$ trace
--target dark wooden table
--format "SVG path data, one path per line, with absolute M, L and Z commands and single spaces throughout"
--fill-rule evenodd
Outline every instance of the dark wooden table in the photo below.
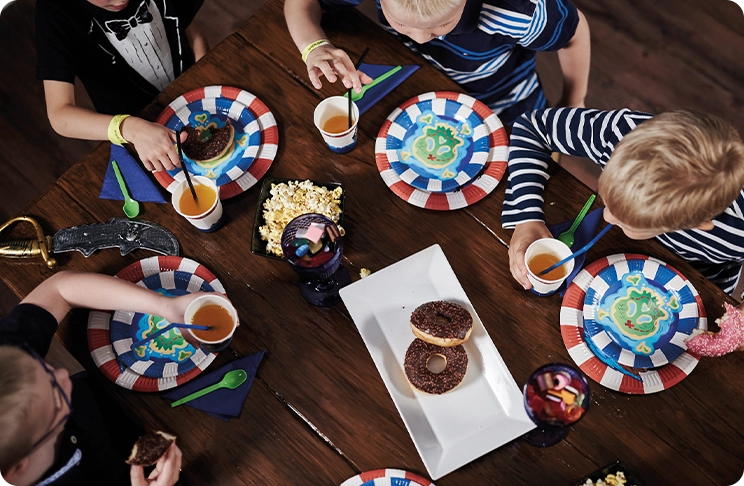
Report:
M 137 421 L 177 433 L 184 456 L 184 475 L 194 484 L 337 484 L 358 472 L 381 468 L 401 468 L 426 476 L 426 470 L 349 314 L 342 304 L 329 309 L 310 307 L 298 292 L 296 275 L 286 263 L 250 254 L 249 245 L 259 186 L 255 186 L 242 195 L 223 202 L 227 225 L 214 234 L 201 234 L 166 205 L 144 204 L 142 217 L 165 225 L 179 237 L 183 255 L 198 260 L 219 276 L 243 320 L 229 351 L 221 354 L 212 368 L 262 349 L 268 350 L 240 417 L 225 424 L 187 406 L 174 410 L 156 394 L 140 394 L 119 388 L 96 373 L 85 339 L 86 311 L 74 311 L 57 334 L 71 353 L 100 379 L 103 390 L 119 400 Z M 518 288 L 509 274 L 507 248 L 510 232 L 500 229 L 504 182 L 489 197 L 467 209 L 444 213 L 423 210 L 405 203 L 386 188 L 374 164 L 374 140 L 380 125 L 393 108 L 414 95 L 433 90 L 457 90 L 457 86 L 427 64 L 361 118 L 358 147 L 348 155 L 334 155 L 327 150 L 311 121 L 314 107 L 323 98 L 341 90 L 326 83 L 320 92 L 313 89 L 287 32 L 279 0 L 271 0 L 239 30 L 166 89 L 144 113 L 152 120 L 170 101 L 188 90 L 221 83 L 249 90 L 266 103 L 277 118 L 280 134 L 279 150 L 269 176 L 342 182 L 346 192 L 344 263 L 355 279 L 360 268 L 379 270 L 433 244 L 440 243 L 462 285 L 519 386 L 537 366 L 553 361 L 572 363 L 561 338 L 558 322 L 560 297 L 539 299 Z M 517 439 L 436 481 L 440 485 L 517 484 L 569 484 L 601 466 L 621 459 L 649 485 L 677 484 L 718 485 L 736 483 L 744 469 L 744 388 L 742 381 L 744 354 L 703 360 L 686 380 L 666 391 L 646 396 L 628 396 L 592 383 L 592 409 L 561 444 L 540 450 Z M 109 145 L 104 143 L 68 171 L 22 212 L 41 219 L 51 233 L 60 228 L 121 217 L 121 203 L 97 198 L 108 158 Z M 638 8 L 609 22 L 611 6 L 587 4 L 597 60 L 588 105 L 653 109 L 641 96 L 658 101 L 625 72 L 611 78 L 609 58 L 616 56 L 618 23 L 652 15 Z M 341 17 L 324 19 L 330 39 L 357 58 L 366 45 L 372 46 L 368 63 L 422 64 L 422 60 L 356 12 Z M 615 228 L 588 254 L 589 261 L 616 252 L 638 252 L 661 258 L 685 274 L 701 294 L 709 316 L 718 316 L 727 297 L 684 262 L 656 243 L 631 241 Z M 545 197 L 548 222 L 557 222 L 572 218 L 591 192 L 557 166 Z M 124 257 L 111 250 L 98 252 L 87 259 L 77 253 L 59 255 L 61 268 L 113 273 L 150 253 L 139 251 Z M 23 297 L 52 273 L 40 262 L 13 262 L 0 260 L 1 277 L 16 294 Z M 741 128 L 740 67 L 730 67 L 730 77 L 717 77 L 717 90 L 731 90 L 739 110 L 729 118 Z M 673 70 L 688 63 L 684 58 L 643 59 L 636 76 L 650 63 Z M 706 77 L 697 70 L 688 72 L 692 83 L 704 84 Z M 736 11 L 715 3 L 710 9 L 720 13 Z M 732 55 L 729 50 L 709 62 Z

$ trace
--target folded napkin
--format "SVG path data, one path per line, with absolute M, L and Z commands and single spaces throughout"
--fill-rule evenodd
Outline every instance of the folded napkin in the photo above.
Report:
M 604 206 L 587 214 L 577 229 L 574 234 L 574 243 L 570 250 L 575 251 L 580 249 L 592 239 L 596 235 L 598 226 L 602 219 Z M 559 294 L 563 296 L 568 286 L 582 268 L 586 258 L 587 252 L 574 259 L 574 267 L 564 283 L 559 290 Z M 570 228 L 574 219 L 548 227 L 551 233 L 555 237 Z
M 239 359 L 225 366 L 220 369 L 199 377 L 163 395 L 168 400 L 175 401 L 202 389 L 220 382 L 227 372 L 238 369 L 243 369 L 248 376 L 245 382 L 234 390 L 222 388 L 182 405 L 201 410 L 210 415 L 226 422 L 239 415 L 248 394 L 260 362 L 266 351 L 260 351 L 247 357 Z
M 149 177 L 139 162 L 130 154 L 126 148 L 115 144 L 111 144 L 111 154 L 100 195 L 99 197 L 103 199 L 123 200 L 124 198 L 115 176 L 111 160 L 115 160 L 125 181 L 128 190 L 132 198 L 140 202 L 146 202 L 167 203 L 161 193 Z
M 390 77 L 368 90 L 360 100 L 355 102 L 359 110 L 360 115 L 365 112 L 404 81 L 421 66 L 415 65 L 404 65 L 402 69 Z M 362 63 L 359 70 L 374 79 L 396 66 L 379 65 Z

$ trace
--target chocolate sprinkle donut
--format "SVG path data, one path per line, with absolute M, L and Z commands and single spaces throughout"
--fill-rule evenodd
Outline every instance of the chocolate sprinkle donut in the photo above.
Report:
M 201 135 L 200 131 L 190 126 L 185 126 L 184 130 L 187 132 L 187 139 L 182 144 L 183 153 L 188 157 L 196 161 L 206 161 L 217 158 L 223 155 L 232 143 L 234 135 L 234 130 L 229 119 L 225 121 L 225 126 L 221 128 L 214 127 L 210 128 L 210 136 L 205 142 L 200 139 Z
M 451 390 L 460 384 L 466 373 L 468 362 L 468 356 L 463 346 L 439 347 L 416 338 L 407 350 L 404 362 L 404 367 L 407 378 L 414 387 L 426 393 L 439 395 Z M 432 373 L 427 366 L 429 359 L 435 355 L 442 355 L 446 361 L 446 365 L 443 371 L 439 373 Z
M 150 431 L 138 439 L 134 445 L 129 457 L 125 462 L 131 465 L 150 466 L 156 464 L 161 457 L 165 454 L 170 446 L 177 439 L 173 435 L 160 431 Z
M 462 344 L 468 337 L 473 325 L 473 320 L 469 311 L 458 304 L 442 301 L 433 301 L 421 305 L 414 310 L 411 316 L 411 324 L 417 337 L 433 344 L 444 346 Z

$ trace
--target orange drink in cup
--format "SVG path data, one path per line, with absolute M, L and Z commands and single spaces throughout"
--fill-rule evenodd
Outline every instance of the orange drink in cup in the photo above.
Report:
M 574 259 L 544 275 L 538 275 L 544 270 L 572 254 L 571 249 L 559 240 L 552 238 L 541 238 L 532 243 L 525 252 L 525 262 L 528 272 L 527 278 L 534 287 L 530 290 L 536 294 L 542 296 L 550 295 L 557 291 L 574 268 Z
M 209 330 L 188 330 L 200 344 L 201 349 L 205 352 L 216 352 L 224 350 L 230 343 L 235 330 L 239 324 L 237 312 L 226 297 L 215 294 L 207 294 L 196 298 L 189 305 L 184 314 L 185 323 L 211 326 Z
M 359 111 L 357 105 L 352 102 L 352 122 L 350 128 L 348 115 L 349 107 L 349 102 L 348 98 L 341 96 L 334 96 L 321 101 L 316 108 L 314 114 L 314 122 L 329 149 L 337 153 L 346 153 L 350 151 L 355 147 L 357 140 L 357 125 L 359 117 Z
M 181 181 L 176 187 L 172 195 L 172 205 L 176 211 L 202 232 L 211 232 L 218 229 L 222 221 L 222 204 L 219 195 L 219 190 L 216 185 L 211 179 L 201 176 L 191 176 L 197 196 L 195 201 L 186 180 Z

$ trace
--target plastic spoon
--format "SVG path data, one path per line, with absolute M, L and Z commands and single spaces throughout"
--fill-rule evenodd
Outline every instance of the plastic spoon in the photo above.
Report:
M 361 93 L 352 92 L 352 101 L 357 101 L 361 99 L 368 90 L 396 73 L 402 69 L 402 65 L 398 65 L 374 79 L 371 83 L 363 86 Z M 348 97 L 348 93 L 344 95 Z
M 604 228 L 588 243 L 583 247 L 577 251 L 562 260 L 540 272 L 536 275 L 540 276 L 544 275 L 557 268 L 569 261 L 586 252 L 607 232 L 614 226 L 611 224 L 609 224 Z
M 132 349 L 137 348 L 148 342 L 153 339 L 169 331 L 174 328 L 183 328 L 199 330 L 208 330 L 212 326 L 178 323 L 171 323 L 163 328 L 151 334 L 145 338 L 141 340 L 137 341 L 132 344 Z
M 139 213 L 139 203 L 135 200 L 131 198 L 126 187 L 126 185 L 118 166 L 117 162 L 112 160 L 112 165 L 120 188 L 124 197 L 125 202 L 123 208 L 125 215 L 130 218 L 136 217 Z
M 223 378 L 219 383 L 215 384 L 191 394 L 170 404 L 172 408 L 173 408 L 208 394 L 218 389 L 223 388 L 235 389 L 245 382 L 247 378 L 247 372 L 241 369 L 233 370 L 225 374 Z
M 583 207 L 576 218 L 573 222 L 569 229 L 558 235 L 557 239 L 565 244 L 570 248 L 574 243 L 574 234 L 576 230 L 588 212 L 597 195 L 592 194 Z

